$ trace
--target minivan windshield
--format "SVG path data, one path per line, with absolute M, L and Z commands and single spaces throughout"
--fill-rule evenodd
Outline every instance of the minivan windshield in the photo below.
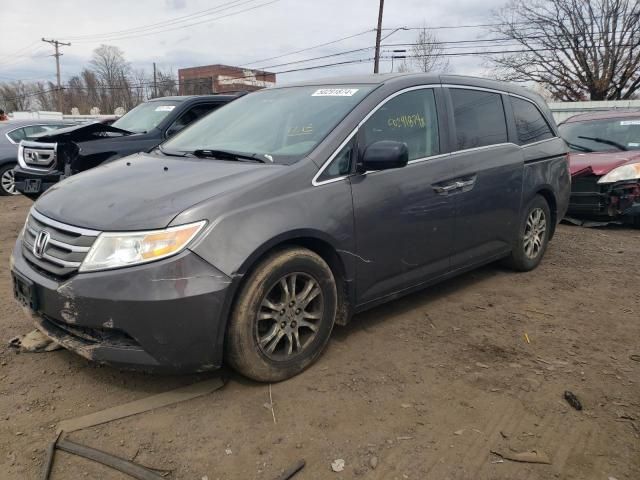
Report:
M 602 152 L 636 150 L 640 150 L 640 116 L 576 122 L 572 122 L 561 125 L 559 129 L 561 135 L 572 150 L 580 152 Z
M 148 132 L 159 125 L 162 121 L 180 102 L 176 101 L 168 101 L 160 100 L 143 103 L 135 107 L 113 123 L 112 126 L 135 133 L 144 133 Z
M 296 162 L 311 152 L 346 115 L 373 89 L 374 85 L 342 85 L 338 86 L 304 86 L 262 90 L 245 96 L 214 112 L 162 144 L 161 149 L 168 154 L 186 154 L 205 151 L 214 152 L 210 157 L 223 158 L 214 153 L 230 152 L 263 161 L 287 164 Z

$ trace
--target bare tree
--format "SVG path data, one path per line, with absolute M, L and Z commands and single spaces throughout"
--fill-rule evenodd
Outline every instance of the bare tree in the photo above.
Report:
M 411 68 L 406 59 L 403 59 L 401 63 L 400 61 L 396 70 L 399 73 L 407 73 L 411 72 Z
M 612 100 L 632 98 L 640 87 L 640 76 L 638 72 L 640 65 L 640 2 L 636 0 L 512 0 L 506 6 L 494 14 L 497 26 L 493 30 L 507 39 L 515 42 L 522 52 L 493 55 L 491 62 L 498 78 L 513 81 L 532 81 L 541 84 L 558 100 L 575 101 L 588 99 L 593 100 Z
M 92 58 L 90 62 L 91 69 L 97 78 L 102 95 L 100 109 L 105 112 L 112 112 L 118 107 L 132 108 L 131 94 L 129 81 L 129 77 L 131 73 L 131 66 L 125 59 L 123 51 L 117 47 L 104 44 L 94 50 Z
M 412 64 L 419 72 L 446 71 L 449 67 L 449 59 L 442 55 L 444 50 L 443 45 L 435 34 L 428 30 L 428 27 L 424 26 L 420 31 L 412 48 Z
M 165 71 L 157 70 L 157 87 L 159 96 L 169 96 L 178 95 L 178 86 L 175 75 L 171 70 Z
M 34 107 L 36 103 L 34 100 L 34 91 L 32 85 L 19 81 L 0 84 L 0 102 L 1 108 L 8 112 L 17 111 L 25 111 L 30 110 Z

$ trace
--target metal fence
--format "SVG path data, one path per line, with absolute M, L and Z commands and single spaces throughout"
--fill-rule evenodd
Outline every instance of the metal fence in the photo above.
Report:
M 640 111 L 640 100 L 621 100 L 619 101 L 595 101 L 573 102 L 548 102 L 548 105 L 551 110 L 555 120 L 559 123 L 564 120 L 572 116 L 583 113 L 613 110 L 619 110 L 623 111 L 636 110 Z

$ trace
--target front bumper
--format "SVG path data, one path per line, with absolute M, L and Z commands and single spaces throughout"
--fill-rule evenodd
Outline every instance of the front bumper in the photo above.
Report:
M 618 182 L 611 184 L 597 184 L 600 177 L 593 175 L 585 175 L 572 178 L 572 191 L 567 216 L 572 217 L 583 217 L 601 220 L 619 220 L 631 223 L 638 223 L 640 216 L 640 180 Z
M 64 177 L 63 172 L 56 170 L 41 172 L 22 168 L 20 165 L 14 168 L 15 187 L 20 193 L 36 195 L 41 194 L 60 181 Z M 40 186 L 37 191 L 26 191 L 27 181 L 38 181 Z
M 222 349 L 226 319 L 224 311 L 232 280 L 189 250 L 174 257 L 144 265 L 108 271 L 76 274 L 68 279 L 57 279 L 38 270 L 22 255 L 22 238 L 19 237 L 13 252 L 11 270 L 33 282 L 36 310 L 25 309 L 38 328 L 66 348 L 94 361 L 120 367 L 177 372 L 207 371 L 217 368 L 222 364 Z

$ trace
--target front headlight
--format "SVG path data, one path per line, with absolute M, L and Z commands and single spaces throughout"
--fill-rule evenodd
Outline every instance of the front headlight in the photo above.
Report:
M 145 263 L 168 257 L 176 254 L 183 250 L 205 226 L 206 222 L 202 221 L 195 223 L 173 227 L 162 230 L 139 232 L 124 232 L 120 233 L 106 232 L 100 234 L 91 248 L 79 269 L 82 272 L 111 269 Z
M 598 182 L 600 184 L 611 183 L 622 181 L 640 179 L 640 163 L 633 163 L 635 164 L 624 165 L 616 168 L 611 171 L 599 179 Z

